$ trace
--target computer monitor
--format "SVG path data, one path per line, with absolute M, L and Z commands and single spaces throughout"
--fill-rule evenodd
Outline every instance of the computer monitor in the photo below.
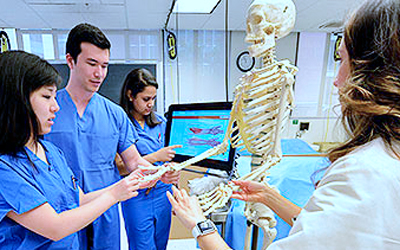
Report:
M 209 149 L 221 143 L 228 128 L 228 126 L 232 104 L 231 102 L 214 102 L 212 103 L 178 104 L 174 104 L 170 106 L 167 115 L 167 123 L 165 141 L 165 145 L 182 145 L 182 148 L 175 148 L 176 153 L 175 158 L 172 160 L 179 163 L 199 155 Z M 213 156 L 197 163 L 194 165 L 223 170 L 231 172 L 234 160 L 235 149 L 229 146 L 226 152 L 222 154 Z

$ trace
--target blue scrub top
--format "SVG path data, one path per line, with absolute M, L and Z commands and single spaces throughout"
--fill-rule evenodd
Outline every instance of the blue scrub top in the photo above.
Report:
M 162 116 L 155 114 L 158 121 L 161 121 L 161 123 L 153 127 L 149 127 L 145 122 L 143 129 L 136 120 L 132 118 L 132 122 L 138 135 L 138 139 L 136 143 L 137 151 L 143 156 L 153 153 L 164 147 L 165 137 L 166 123 L 166 119 Z M 161 188 L 170 187 L 172 184 L 166 184 L 161 181 L 158 181 L 156 187 L 157 188 Z M 155 162 L 154 165 L 160 165 L 164 164 L 164 162 Z M 144 189 L 139 191 L 139 193 L 147 191 Z
M 29 211 L 47 202 L 58 213 L 75 208 L 79 206 L 79 192 L 74 175 L 68 165 L 61 150 L 49 142 L 39 140 L 45 149 L 48 164 L 44 162 L 35 155 L 29 149 L 25 148 L 27 154 L 20 152 L 16 156 L 4 155 L 0 155 L 0 249 L 19 249 L 23 250 L 30 249 L 79 249 L 79 244 L 76 232 L 56 242 L 41 236 L 29 230 L 5 216 L 8 212 L 13 211 L 18 214 Z M 29 159 L 31 160 L 34 165 L 33 167 Z
M 138 196 L 132 199 L 122 202 L 122 206 L 130 249 L 166 249 L 169 236 L 171 221 L 171 205 L 168 200 L 166 194 L 166 190 L 171 192 L 171 184 L 166 184 L 159 180 L 156 186 L 152 188 L 150 192 L 145 189 L 139 190 Z M 136 120 L 131 118 L 139 137 L 136 145 L 139 152 L 142 156 L 155 152 L 164 147 L 164 143 L 166 123 L 165 118 L 156 114 L 157 120 L 162 122 L 154 127 L 150 127 L 145 123 L 143 129 Z M 158 162 L 153 165 L 160 165 L 164 162 Z
M 136 146 L 139 153 L 143 156 L 153 153 L 164 147 L 165 136 L 166 124 L 166 119 L 158 114 L 155 114 L 158 121 L 161 121 L 161 123 L 153 127 L 149 127 L 145 122 L 143 129 L 138 122 L 134 119 L 132 119 L 135 129 L 138 135 L 138 141 L 136 142 Z M 164 162 L 157 162 L 153 165 L 162 165 Z
M 77 177 L 84 192 L 94 191 L 110 185 L 120 179 L 119 174 L 114 162 L 115 157 L 117 152 L 121 153 L 136 142 L 137 135 L 128 117 L 125 112 L 121 107 L 104 97 L 96 93 L 93 96 L 87 106 L 82 117 L 79 116 L 77 109 L 66 89 L 63 89 L 57 92 L 57 99 L 60 106 L 60 111 L 56 114 L 56 118 L 51 132 L 45 136 L 45 139 L 51 141 L 63 150 L 69 165 Z

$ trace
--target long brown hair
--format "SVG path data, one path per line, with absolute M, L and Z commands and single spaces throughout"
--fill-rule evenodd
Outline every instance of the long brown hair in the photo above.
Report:
M 354 12 L 346 25 L 344 33 L 344 40 L 349 57 L 350 69 L 350 75 L 348 80 L 340 90 L 340 100 L 342 107 L 342 122 L 349 136 L 349 140 L 339 147 L 331 151 L 328 155 L 331 162 L 351 152 L 362 145 L 372 140 L 380 137 L 396 156 L 400 158 L 399 153 L 393 143 L 400 140 L 400 0 L 369 0 Z
M 137 94 L 143 91 L 148 86 L 152 86 L 158 89 L 158 84 L 155 77 L 147 69 L 141 68 L 132 70 L 126 77 L 122 89 L 121 88 L 120 103 L 121 107 L 122 107 L 131 119 L 133 119 L 131 112 L 134 108 L 132 103 L 129 99 L 127 93 L 129 89 L 131 92 L 131 96 L 136 98 Z M 153 110 L 151 113 L 144 117 L 147 125 L 153 127 L 161 123 L 157 118 Z

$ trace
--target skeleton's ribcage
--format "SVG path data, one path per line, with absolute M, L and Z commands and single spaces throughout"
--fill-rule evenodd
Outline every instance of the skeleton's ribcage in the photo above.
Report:
M 269 67 L 249 73 L 241 79 L 241 84 L 237 87 L 235 97 L 237 102 L 234 108 L 235 123 L 230 136 L 233 147 L 245 146 L 249 152 L 263 156 L 269 155 L 274 148 L 277 134 L 281 131 L 283 119 L 288 117 L 290 104 L 292 98 L 288 98 L 287 91 L 283 91 L 284 88 L 291 88 L 293 80 L 291 75 L 285 67 L 279 64 L 274 64 Z M 277 122 L 281 123 L 277 127 Z

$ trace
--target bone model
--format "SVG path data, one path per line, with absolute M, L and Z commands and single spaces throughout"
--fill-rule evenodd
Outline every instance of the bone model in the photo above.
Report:
M 247 24 L 247 34 L 245 41 L 252 44 L 248 47 L 251 56 L 262 59 L 262 67 L 251 71 L 245 74 L 236 88 L 228 127 L 222 143 L 193 158 L 179 164 L 153 168 L 157 173 L 143 177 L 142 182 L 159 178 L 167 171 L 177 171 L 194 164 L 209 157 L 226 152 L 230 142 L 233 147 L 245 146 L 248 151 L 261 157 L 262 161 L 261 166 L 242 177 L 238 180 L 252 180 L 267 183 L 268 170 L 279 162 L 282 156 L 280 143 L 282 128 L 288 121 L 293 102 L 293 90 L 294 76 L 298 69 L 287 60 L 277 61 L 275 55 L 275 45 L 276 40 L 285 36 L 292 30 L 295 20 L 295 6 L 291 0 L 255 0 L 248 9 Z M 259 203 L 246 203 L 245 215 L 247 219 L 264 230 L 263 250 L 267 247 L 277 235 L 274 227 L 276 223 L 273 212 L 265 206 Z M 209 214 L 227 203 L 233 191 L 238 190 L 238 187 L 231 184 L 221 184 L 217 188 L 198 197 L 205 215 Z M 249 241 L 246 241 L 245 249 L 249 248 Z

